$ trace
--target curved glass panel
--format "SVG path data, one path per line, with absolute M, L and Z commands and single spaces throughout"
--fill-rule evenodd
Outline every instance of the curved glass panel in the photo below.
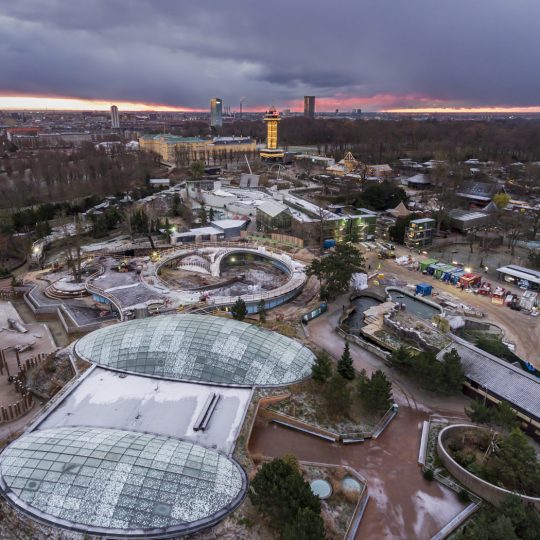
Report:
M 81 338 L 75 345 L 75 353 L 85 360 L 115 369 L 173 379 L 245 386 L 286 385 L 309 376 L 314 359 L 313 353 L 301 344 L 280 334 L 249 324 L 219 317 L 186 314 L 164 316 L 130 321 L 98 330 Z
M 62 526 L 97 531 L 121 529 L 123 534 L 132 531 L 172 528 L 176 531 L 187 530 L 208 526 L 236 507 L 242 500 L 246 485 L 244 474 L 236 463 L 215 451 L 181 440 L 120 430 L 87 428 L 60 428 L 32 432 L 13 442 L 0 456 L 0 470 L 2 477 L 2 489 L 15 504 L 42 518 Z

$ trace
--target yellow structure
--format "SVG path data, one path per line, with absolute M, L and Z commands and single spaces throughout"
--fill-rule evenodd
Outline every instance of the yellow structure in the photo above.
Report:
M 278 125 L 281 120 L 280 116 L 276 109 L 272 106 L 266 113 L 263 119 L 267 126 L 267 136 L 266 147 L 260 151 L 261 158 L 267 160 L 280 160 L 284 157 L 284 153 L 282 149 L 278 147 Z
M 256 151 L 256 144 L 254 140 L 248 137 L 216 137 L 213 139 L 205 139 L 197 137 L 184 137 L 167 134 L 160 134 L 156 135 L 146 135 L 139 138 L 139 148 L 144 151 L 151 151 L 159 154 L 165 162 L 174 163 L 187 163 L 198 160 L 206 162 L 218 159 L 225 159 L 232 154 L 243 154 Z

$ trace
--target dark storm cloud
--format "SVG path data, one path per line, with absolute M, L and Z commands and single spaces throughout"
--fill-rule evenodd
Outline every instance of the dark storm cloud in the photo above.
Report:
M 307 94 L 365 98 L 382 94 L 396 96 L 396 104 L 408 97 L 447 101 L 451 104 L 523 106 L 539 105 L 540 73 L 537 68 L 540 34 L 535 26 L 540 19 L 540 2 L 534 0 L 276 0 L 264 3 L 252 0 L 204 0 L 194 1 L 163 0 L 0 0 L 0 92 L 57 95 L 112 100 L 140 101 L 192 107 L 207 107 L 208 98 L 218 94 L 234 105 L 241 96 L 248 96 L 248 104 L 284 103 Z

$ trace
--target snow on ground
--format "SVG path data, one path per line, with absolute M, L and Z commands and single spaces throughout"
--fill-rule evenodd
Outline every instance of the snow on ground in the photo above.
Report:
M 69 426 L 105 427 L 153 433 L 185 439 L 229 453 L 233 450 L 234 443 L 241 427 L 244 415 L 250 401 L 251 389 L 221 387 L 209 385 L 170 381 L 135 375 L 127 375 L 98 367 L 75 388 L 60 405 L 40 424 L 39 429 Z M 212 416 L 207 430 L 195 432 L 193 428 L 211 392 L 218 393 L 220 399 Z

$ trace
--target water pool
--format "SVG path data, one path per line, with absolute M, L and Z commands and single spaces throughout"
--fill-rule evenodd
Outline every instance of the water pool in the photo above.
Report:
M 388 287 L 387 292 L 392 302 L 404 304 L 406 311 L 422 319 L 431 320 L 433 316 L 437 315 L 442 313 L 442 309 L 430 304 L 418 297 L 415 297 L 399 289 L 389 288 Z
M 315 495 L 321 499 L 329 498 L 332 492 L 332 488 L 329 482 L 323 479 L 316 479 L 311 482 L 310 486 L 313 493 Z
M 344 324 L 346 324 L 352 332 L 359 331 L 365 324 L 363 315 L 366 310 L 381 303 L 379 300 L 366 296 L 361 296 L 354 299 L 352 302 L 354 309 L 349 316 L 345 319 Z

